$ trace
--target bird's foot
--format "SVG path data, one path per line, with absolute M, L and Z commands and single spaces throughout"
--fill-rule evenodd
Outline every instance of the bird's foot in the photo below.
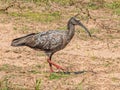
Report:
M 54 66 L 58 69 L 60 69 L 64 71 L 65 69 L 62 67 L 54 63 L 49 59 L 48 60 L 47 59 L 48 63 Z M 54 72 L 52 69 L 52 67 L 50 67 L 50 71 L 53 72 Z
M 65 69 L 62 67 L 58 65 L 54 66 L 58 69 L 60 69 L 64 71 Z

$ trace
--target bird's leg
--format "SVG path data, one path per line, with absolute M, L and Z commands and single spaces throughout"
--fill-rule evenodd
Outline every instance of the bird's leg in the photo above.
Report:
M 52 55 L 55 53 L 47 53 L 46 51 L 46 53 L 48 57 L 47 61 L 48 61 L 50 67 L 50 71 L 53 72 L 54 72 L 52 68 L 52 65 L 56 67 L 57 69 L 66 70 L 60 66 L 56 64 L 51 61 Z
M 50 68 L 50 71 L 51 73 L 54 72 L 52 68 L 52 64 L 48 61 L 52 61 L 51 60 L 53 53 L 47 53 L 46 51 L 47 57 L 48 55 L 48 60 L 47 60 L 49 64 Z
M 50 67 L 50 72 L 54 72 L 52 68 L 52 64 L 48 62 Z M 51 61 L 50 58 L 49 60 Z
M 57 69 L 65 70 L 65 69 L 58 65 L 54 63 L 49 59 L 47 60 L 49 64 L 50 65 L 54 65 Z M 49 67 L 52 68 L 51 66 Z

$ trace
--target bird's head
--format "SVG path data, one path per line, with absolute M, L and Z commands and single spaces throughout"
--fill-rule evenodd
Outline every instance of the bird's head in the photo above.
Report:
M 91 34 L 87 28 L 82 24 L 80 20 L 76 18 L 76 16 L 73 17 L 72 16 L 70 20 L 69 21 L 69 22 L 74 25 L 78 25 L 85 29 L 86 32 L 87 30 L 87 32 L 91 38 Z

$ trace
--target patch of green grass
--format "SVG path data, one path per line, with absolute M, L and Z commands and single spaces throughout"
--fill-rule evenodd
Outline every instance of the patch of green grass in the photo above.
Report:
M 120 15 L 120 1 L 118 0 L 119 1 L 114 1 L 110 3 L 105 3 L 104 7 L 105 6 L 107 8 L 112 9 L 114 14 Z
M 37 4 L 42 5 L 40 4 L 49 5 L 51 0 L 21 0 L 24 2 L 28 2 Z
M 116 46 L 116 44 L 112 47 L 115 48 L 119 48 L 119 47 L 118 43 Z
M 113 12 L 120 15 L 120 1 L 119 0 L 115 1 L 109 3 L 104 1 L 105 0 L 90 0 L 90 2 L 88 4 L 87 8 L 94 10 L 101 8 L 105 8 L 103 7 L 108 8 L 114 10 Z
M 35 85 L 35 90 L 40 90 L 41 84 L 41 79 L 37 79 Z
M 39 65 L 36 65 L 37 68 L 41 68 L 42 66 L 38 64 Z
M 9 65 L 7 64 L 2 64 L 4 65 L 0 66 L 0 71 L 4 70 L 2 71 L 7 70 L 9 69 Z
M 118 81 L 118 83 L 120 79 L 116 77 L 113 77 L 111 78 L 113 82 L 114 82 Z
M 88 4 L 88 8 L 94 10 L 104 7 L 104 5 L 105 1 L 103 0 L 90 0 L 90 2 Z
M 99 8 L 97 5 L 91 2 L 91 3 L 88 4 L 89 9 L 95 10 Z
M 68 76 L 69 75 L 62 74 L 52 73 L 51 75 L 50 73 L 49 79 L 51 80 L 56 79 L 60 79 Z
M 36 21 L 43 22 L 51 22 L 57 20 L 59 20 L 61 16 L 61 13 L 58 11 L 56 11 L 51 13 L 43 12 L 45 13 L 33 12 L 27 11 L 29 12 L 20 13 L 14 12 L 10 13 L 11 16 L 20 17 L 24 17 L 24 18 Z
M 17 30 L 17 27 L 13 27 L 14 30 Z
M 120 1 L 118 0 L 119 1 L 114 1 L 110 3 L 105 3 L 105 7 L 107 8 L 114 9 L 120 8 Z
M 77 1 L 75 0 L 51 0 L 51 2 L 54 2 L 64 6 L 68 5 L 72 5 Z
M 20 17 L 21 16 L 20 13 L 15 12 L 12 12 L 8 14 L 15 17 Z
M 49 5 L 51 3 L 49 2 L 54 3 L 55 3 L 59 4 L 63 6 L 69 5 L 73 5 L 74 4 L 76 0 L 33 0 L 34 3 L 39 3 L 40 4 L 45 3 L 43 4 Z M 31 0 L 30 0 L 26 0 L 24 1 L 31 2 Z
M 0 71 L 5 71 L 9 72 L 13 71 L 18 70 L 21 68 L 14 65 L 4 64 L 0 66 Z
M 96 56 L 92 56 L 91 59 L 93 60 L 97 60 L 99 58 Z
M 108 34 L 107 37 L 111 39 L 113 39 L 114 38 L 112 34 Z
M 27 71 L 33 74 L 36 74 L 41 73 L 39 71 L 35 70 L 29 70 L 31 71 Z
M 8 78 L 6 76 L 3 81 L 0 81 L 0 90 L 9 90 L 8 83 Z
M 118 8 L 114 10 L 114 12 L 116 15 L 120 15 L 120 8 Z
M 5 3 L 9 3 L 14 0 L 0 0 L 0 3 L 4 4 Z

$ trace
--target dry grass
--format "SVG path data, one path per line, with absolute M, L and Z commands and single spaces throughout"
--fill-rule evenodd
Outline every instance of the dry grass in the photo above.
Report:
M 76 27 L 76 32 L 74 37 L 69 45 L 65 49 L 58 52 L 53 56 L 53 61 L 60 64 L 68 69 L 68 73 L 49 73 L 49 66 L 46 60 L 47 58 L 43 52 L 39 52 L 31 49 L 27 47 L 21 47 L 17 48 L 9 46 L 11 42 L 14 38 L 30 33 L 35 32 L 39 32 L 52 29 L 59 29 L 63 30 L 67 28 L 66 27 L 67 20 L 78 12 L 80 12 L 79 7 L 76 7 L 77 3 L 69 3 L 70 0 L 65 0 L 65 2 L 57 2 L 60 0 L 52 0 L 54 1 L 53 5 L 48 6 L 42 5 L 39 2 L 33 3 L 28 0 L 21 5 L 22 10 L 21 12 L 16 3 L 14 7 L 8 9 L 8 14 L 1 12 L 0 17 L 0 43 L 1 41 L 0 48 L 0 90 L 120 90 L 120 29 L 120 22 L 119 9 L 115 2 L 111 4 L 112 3 L 106 3 L 105 7 L 102 6 L 96 7 L 96 3 L 89 2 L 89 6 L 90 13 L 92 17 L 97 19 L 97 22 L 101 24 L 101 22 L 107 26 L 110 26 L 111 29 L 106 28 L 102 28 L 91 20 L 87 24 L 85 19 L 88 19 L 86 15 L 82 17 L 80 15 L 81 20 L 89 29 L 93 36 L 92 38 L 88 37 L 84 30 L 79 27 Z M 0 4 L 4 4 L 1 0 Z M 54 68 L 55 72 L 60 70 L 57 70 Z M 89 1 L 86 0 L 85 4 Z M 95 4 L 92 6 L 90 5 Z M 6 5 L 1 5 L 4 6 Z

